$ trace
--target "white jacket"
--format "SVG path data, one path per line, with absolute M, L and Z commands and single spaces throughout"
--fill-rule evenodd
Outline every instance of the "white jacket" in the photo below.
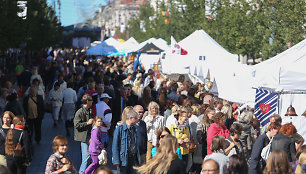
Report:
M 102 118 L 102 120 L 106 125 L 106 127 L 101 127 L 102 132 L 106 132 L 110 129 L 112 117 L 112 112 L 109 106 L 103 101 L 102 101 L 96 104 L 96 116 L 98 116 Z
M 146 123 L 147 133 L 148 140 L 150 143 L 151 141 L 153 146 L 156 146 L 157 139 L 157 135 L 153 132 L 155 132 L 155 130 L 162 128 L 165 124 L 164 125 L 164 120 L 163 116 L 157 115 L 153 120 L 153 122 L 151 122 L 151 121 L 153 117 L 152 115 L 149 115 L 145 117 L 144 122 Z
M 56 92 L 54 89 L 52 89 L 49 94 L 49 99 L 52 103 L 53 107 L 60 107 L 62 106 L 61 93 L 60 89 L 59 88 Z

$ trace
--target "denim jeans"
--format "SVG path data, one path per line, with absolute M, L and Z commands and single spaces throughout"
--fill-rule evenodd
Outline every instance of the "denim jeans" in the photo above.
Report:
M 128 162 L 127 166 L 123 166 L 117 167 L 117 174 L 136 174 L 136 170 L 132 167 L 134 166 L 138 166 L 138 163 L 137 156 L 133 156 L 135 157 L 128 157 Z
M 73 103 L 64 103 L 62 107 L 62 119 L 66 121 L 66 120 L 70 120 L 74 118 L 75 110 L 75 104 Z
M 88 147 L 89 147 L 87 143 L 83 142 L 81 142 L 81 146 L 82 160 L 81 165 L 79 171 L 79 173 L 83 173 L 85 170 L 87 166 L 88 159 L 90 158 L 90 155 L 88 151 Z
M 102 132 L 102 139 L 104 144 L 104 148 L 107 148 L 109 142 L 109 138 L 107 133 Z

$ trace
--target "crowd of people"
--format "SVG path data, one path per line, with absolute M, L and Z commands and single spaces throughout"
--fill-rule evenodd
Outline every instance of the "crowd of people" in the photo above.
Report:
M 261 126 L 252 109 L 247 107 L 243 109 L 239 108 L 239 104 L 221 99 L 211 93 L 212 82 L 194 84 L 181 75 L 178 80 L 174 80 L 151 69 L 144 71 L 143 67 L 135 68 L 132 61 L 125 61 L 121 58 L 113 57 L 89 57 L 80 52 L 67 52 L 59 50 L 56 57 L 50 55 L 37 66 L 24 66 L 20 62 L 16 67 L 15 71 L 16 80 L 9 79 L 5 74 L 0 77 L 1 88 L 0 109 L 2 116 L 2 126 L 0 130 L 0 171 L 15 174 L 24 174 L 31 163 L 33 151 L 32 144 L 41 142 L 42 122 L 45 112 L 52 112 L 53 124 L 53 129 L 58 129 L 59 120 L 63 120 L 65 124 L 65 136 L 56 136 L 52 143 L 53 153 L 46 162 L 45 174 L 62 173 L 98 174 L 113 173 L 106 165 L 108 160 L 117 168 L 117 173 L 124 174 L 140 173 L 173 174 L 195 173 L 232 174 L 250 174 L 306 173 L 306 146 L 303 137 L 297 133 L 296 129 L 292 123 L 283 124 L 280 115 L 272 115 L 267 126 Z M 71 158 L 66 153 L 68 149 L 68 139 L 71 135 L 80 145 L 82 162 L 80 166 L 74 166 Z M 111 148 L 108 152 L 112 158 L 107 159 L 106 150 Z

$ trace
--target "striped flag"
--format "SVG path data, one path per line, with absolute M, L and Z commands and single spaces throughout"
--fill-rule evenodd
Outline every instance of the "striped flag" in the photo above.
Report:
M 272 115 L 277 113 L 278 94 L 271 94 L 268 90 L 260 89 L 256 89 L 255 106 L 255 115 L 259 120 L 262 126 L 265 126 L 269 121 L 269 117 Z

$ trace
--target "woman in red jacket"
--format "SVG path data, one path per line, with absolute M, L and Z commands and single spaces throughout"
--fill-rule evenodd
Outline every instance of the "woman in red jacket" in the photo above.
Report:
M 224 124 L 225 120 L 225 116 L 222 112 L 217 112 L 213 118 L 214 123 L 208 128 L 207 137 L 207 155 L 212 154 L 212 150 L 211 152 L 210 148 L 212 141 L 213 138 L 218 135 L 219 136 L 224 136 L 222 137 L 227 138 L 229 135 L 229 131 Z

